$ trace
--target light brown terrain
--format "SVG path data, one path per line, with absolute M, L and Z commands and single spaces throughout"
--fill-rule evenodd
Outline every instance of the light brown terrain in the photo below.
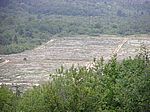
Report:
M 150 47 L 150 36 L 148 35 L 134 36 L 126 37 L 122 37 L 103 35 L 104 36 L 96 37 L 81 36 L 77 37 L 70 37 L 56 38 L 52 39 L 48 42 L 41 46 L 32 50 L 29 50 L 21 53 L 8 55 L 0 55 L 0 59 L 1 58 L 6 60 L 1 63 L 0 64 L 0 84 L 5 83 L 3 84 L 11 85 L 12 83 L 20 85 L 28 86 L 37 85 L 49 80 L 49 75 L 62 65 L 67 68 L 68 66 L 69 68 L 72 64 L 79 65 L 87 65 L 91 63 L 92 63 L 93 58 L 99 58 L 103 56 L 105 60 L 109 60 L 110 59 L 112 55 L 117 53 L 118 59 L 122 60 L 120 59 L 126 58 L 129 56 L 135 56 L 141 44 L 145 44 L 149 49 Z

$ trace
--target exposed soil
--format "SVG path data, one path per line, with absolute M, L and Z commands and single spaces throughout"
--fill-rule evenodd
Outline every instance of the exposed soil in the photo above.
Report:
M 136 52 L 139 48 L 142 43 L 144 43 L 149 49 L 150 47 L 150 36 L 148 35 L 137 36 L 123 37 L 110 36 L 104 35 L 106 36 L 96 37 L 89 37 L 85 36 L 75 37 L 71 37 L 57 38 L 53 39 L 41 46 L 32 50 L 26 51 L 18 54 L 4 55 L 0 55 L 0 59 L 1 58 L 6 60 L 0 64 L 0 84 L 5 83 L 9 85 L 10 84 L 14 83 L 30 86 L 40 84 L 44 82 L 49 80 L 49 75 L 62 65 L 67 68 L 71 66 L 73 64 L 78 65 L 87 65 L 92 62 L 93 58 L 99 58 L 103 56 L 105 60 L 109 60 L 111 56 L 115 53 L 119 54 L 118 55 L 118 59 L 122 59 L 127 57 L 130 56 L 135 56 L 137 52 Z

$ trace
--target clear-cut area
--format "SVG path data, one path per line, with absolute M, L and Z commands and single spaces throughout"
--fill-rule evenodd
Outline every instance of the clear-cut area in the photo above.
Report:
M 91 63 L 94 58 L 97 58 L 104 57 L 105 61 L 110 59 L 112 55 L 117 53 L 118 59 L 120 60 L 129 56 L 135 56 L 140 46 L 140 45 L 145 44 L 149 49 L 150 47 L 150 39 L 149 35 L 135 36 L 130 36 L 122 37 L 103 35 L 105 36 L 93 37 L 86 36 L 70 37 L 56 38 L 52 39 L 48 42 L 32 50 L 29 50 L 21 53 L 8 55 L 0 55 L 1 60 L 5 60 L 0 63 L 0 83 L 9 84 L 7 85 L 14 83 L 19 85 L 23 85 L 30 86 L 40 84 L 44 82 L 49 80 L 49 75 L 62 65 L 66 68 L 70 67 L 73 64 L 78 65 L 86 65 L 86 66 Z

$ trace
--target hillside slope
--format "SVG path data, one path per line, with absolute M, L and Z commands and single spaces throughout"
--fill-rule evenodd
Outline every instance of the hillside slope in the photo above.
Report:
M 130 0 L 126 1 L 122 0 L 54 0 L 12 0 L 14 1 L 8 0 L 0 0 L 0 26 L 1 24 L 0 31 L 0 54 L 5 54 L 16 53 L 21 52 L 27 49 L 30 49 L 47 41 L 53 36 L 58 37 L 66 36 L 83 35 L 93 35 L 110 34 L 120 35 L 143 34 L 150 34 L 150 4 L 149 0 Z

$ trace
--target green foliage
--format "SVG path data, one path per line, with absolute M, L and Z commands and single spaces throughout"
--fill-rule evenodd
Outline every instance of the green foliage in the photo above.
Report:
M 1 50 L 0 54 L 4 54 L 17 53 L 29 49 L 34 48 L 32 47 L 47 41 L 53 37 L 69 36 L 80 35 L 90 35 L 95 36 L 103 34 L 117 34 L 121 35 L 144 34 L 149 34 L 150 30 L 150 24 L 149 20 L 150 16 L 149 6 L 150 2 L 139 1 L 139 0 L 134 1 L 114 0 L 93 0 L 95 1 L 89 0 L 54 0 L 56 1 L 50 0 L 27 0 L 29 1 L 23 0 L 0 0 L 0 42 Z M 8 46 L 14 46 L 15 43 L 21 50 L 15 50 L 14 47 L 12 49 Z M 22 47 L 22 44 L 26 45 L 26 47 Z M 10 48 L 11 50 L 7 50 Z
M 0 46 L 0 52 L 3 54 L 9 54 L 23 52 L 25 50 L 31 49 L 31 48 L 35 47 L 35 45 L 27 44 L 10 44 L 12 45 L 8 45 L 4 47 L 5 46 Z
M 80 67 L 76 67 L 72 66 L 71 68 L 66 70 L 62 67 L 58 69 L 56 73 L 52 75 L 50 75 L 51 81 L 45 84 L 27 91 L 20 97 L 16 96 L 8 89 L 4 86 L 1 86 L 0 91 L 0 108 L 2 112 L 114 112 L 146 112 L 150 111 L 149 105 L 150 105 L 150 63 L 149 54 L 148 50 L 143 46 L 141 52 L 134 58 L 130 58 L 126 59 L 121 62 L 118 62 L 115 55 L 107 64 L 102 58 L 99 60 L 94 60 L 94 65 L 92 68 Z
M 0 111 L 3 112 L 15 112 L 15 110 L 16 104 L 15 106 L 16 102 L 16 98 L 12 91 L 7 88 L 6 86 L 2 85 L 0 88 Z
M 109 62 L 105 63 L 103 59 L 96 61 L 93 68 L 80 67 L 76 67 L 72 66 L 70 69 L 66 70 L 62 67 L 58 69 L 56 74 L 51 75 L 52 81 L 39 87 L 37 87 L 32 90 L 27 91 L 18 102 L 19 105 L 17 107 L 18 112 L 22 111 L 25 112 L 38 112 L 36 111 L 45 112 L 103 112 L 125 112 L 123 111 L 132 112 L 146 112 L 150 111 L 149 104 L 150 106 L 150 75 L 149 77 L 150 71 L 150 63 L 147 51 L 144 47 L 143 50 L 136 58 L 131 58 L 118 62 L 115 55 Z

